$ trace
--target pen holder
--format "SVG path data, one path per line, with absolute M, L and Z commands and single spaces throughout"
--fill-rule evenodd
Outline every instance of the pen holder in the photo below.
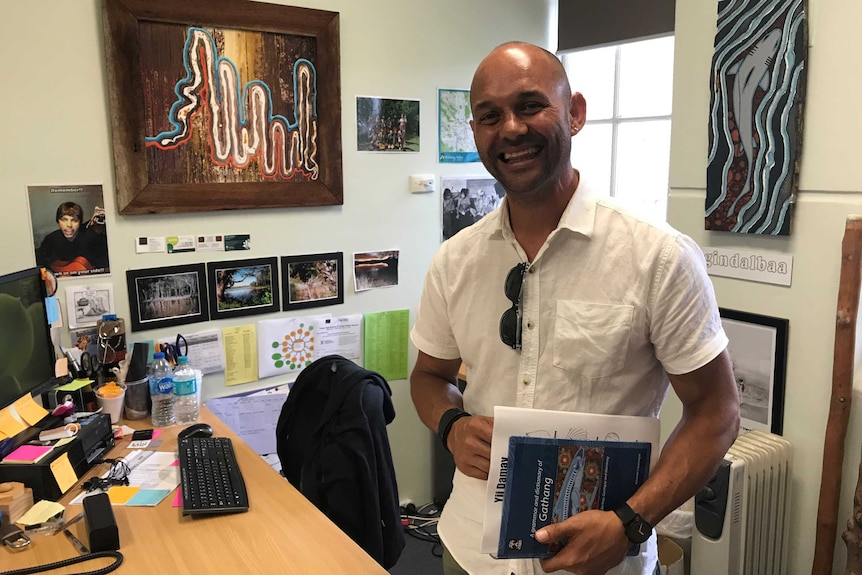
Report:
M 145 418 L 149 414 L 150 408 L 150 394 L 149 390 L 148 379 L 146 377 L 133 381 L 125 381 L 126 389 L 124 401 L 125 418 L 132 420 Z

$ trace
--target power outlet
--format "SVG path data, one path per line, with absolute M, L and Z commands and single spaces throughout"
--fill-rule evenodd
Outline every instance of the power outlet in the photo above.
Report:
M 426 174 L 422 175 L 413 175 L 409 177 L 409 193 L 422 193 L 433 192 L 435 189 L 435 176 L 432 174 Z

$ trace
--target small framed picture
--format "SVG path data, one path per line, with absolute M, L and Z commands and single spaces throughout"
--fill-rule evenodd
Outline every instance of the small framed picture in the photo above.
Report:
M 219 319 L 275 312 L 280 310 L 278 275 L 278 261 L 276 257 L 214 262 L 208 262 L 207 268 L 210 290 L 210 315 L 212 319 Z
M 115 312 L 113 290 L 113 284 L 106 283 L 71 287 L 67 288 L 65 293 L 68 313 L 68 324 L 71 329 L 95 326 L 97 322 L 103 315 Z
M 783 430 L 784 392 L 789 321 L 785 319 L 728 309 L 720 308 L 723 327 L 730 341 L 728 347 L 732 360 L 734 376 L 739 391 L 741 431 L 756 429 L 781 435 Z
M 208 320 L 207 289 L 205 264 L 193 264 L 126 271 L 127 279 L 132 331 L 160 328 L 193 323 Z
M 283 256 L 281 260 L 283 279 L 282 283 L 285 287 L 284 310 L 300 309 L 340 304 L 344 302 L 343 253 L 339 252 L 291 256 Z

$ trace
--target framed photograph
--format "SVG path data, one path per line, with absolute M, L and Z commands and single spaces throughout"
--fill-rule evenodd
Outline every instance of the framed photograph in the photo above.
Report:
M 113 290 L 113 283 L 68 287 L 65 292 L 68 314 L 68 324 L 71 329 L 96 326 L 97 321 L 105 314 L 115 313 Z
M 219 319 L 275 312 L 280 310 L 278 276 L 278 261 L 276 257 L 214 262 L 208 262 L 207 268 L 210 290 L 210 319 Z
M 285 287 L 284 311 L 340 304 L 344 302 L 343 252 L 289 256 L 282 256 L 281 265 L 283 277 L 282 283 Z
M 132 331 L 138 331 L 193 323 L 209 320 L 205 264 L 201 263 L 148 269 L 132 270 L 126 271 Z
M 783 430 L 784 394 L 789 320 L 785 319 L 728 309 L 720 308 L 723 327 L 730 340 L 729 349 L 733 364 L 734 375 L 739 392 L 740 402 L 741 430 L 757 429 L 780 435 Z
M 343 177 L 342 172 L 339 13 L 246 0 L 223 0 L 216 5 L 202 0 L 105 0 L 102 4 L 118 212 L 123 215 L 343 204 Z

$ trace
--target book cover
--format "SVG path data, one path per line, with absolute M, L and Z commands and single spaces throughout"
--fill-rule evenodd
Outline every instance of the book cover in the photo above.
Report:
M 495 406 L 489 477 L 486 486 L 482 539 L 480 549 L 482 553 L 496 554 L 498 550 L 508 464 L 509 438 L 513 436 L 523 436 L 600 441 L 632 441 L 652 444 L 650 460 L 652 469 L 658 459 L 660 430 L 659 419 L 651 417 L 612 415 Z
M 536 541 L 534 535 L 537 530 L 552 523 L 560 522 L 582 511 L 593 509 L 612 510 L 632 496 L 648 477 L 651 452 L 651 443 L 633 442 L 597 441 L 514 436 L 509 440 L 508 469 L 497 554 L 497 558 L 540 558 L 549 557 L 559 550 L 556 544 L 543 544 Z

